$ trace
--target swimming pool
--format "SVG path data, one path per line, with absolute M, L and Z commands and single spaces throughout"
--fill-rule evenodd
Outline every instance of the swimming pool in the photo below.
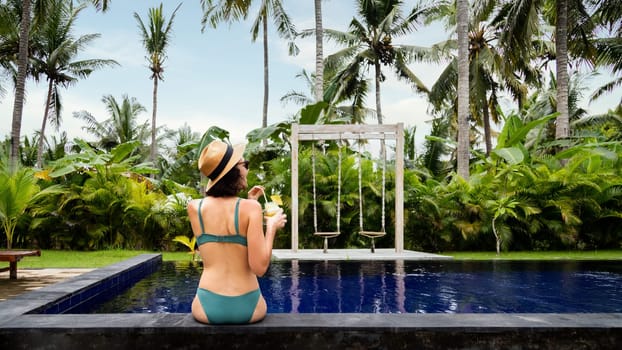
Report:
M 45 349 L 66 349 L 81 348 L 87 343 L 91 349 L 147 350 L 164 349 L 216 349 L 229 348 L 234 344 L 237 349 L 268 348 L 272 349 L 329 350 L 338 348 L 395 349 L 536 349 L 575 350 L 579 346 L 586 349 L 617 350 L 622 342 L 622 313 L 609 312 L 599 313 L 273 313 L 260 323 L 248 325 L 207 326 L 195 321 L 189 313 L 149 313 L 74 314 L 72 310 L 83 304 L 87 304 L 112 290 L 121 290 L 162 267 L 162 254 L 143 254 L 118 263 L 91 271 L 79 276 L 23 294 L 0 303 L 0 348 Z M 606 266 L 620 263 L 612 260 Z M 293 261 L 289 267 L 296 268 Z
M 622 312 L 622 265 L 618 262 L 588 261 L 400 261 L 291 261 L 273 261 L 267 275 L 260 279 L 261 290 L 267 300 L 270 313 L 618 313 Z M 75 309 L 71 313 L 188 313 L 201 271 L 200 264 L 189 262 L 163 262 L 161 268 L 116 296 L 109 295 L 104 302 Z

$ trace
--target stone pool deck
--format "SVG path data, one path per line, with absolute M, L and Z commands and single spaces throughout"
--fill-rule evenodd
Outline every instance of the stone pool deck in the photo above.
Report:
M 274 249 L 272 254 L 275 259 L 280 260 L 291 260 L 295 259 L 302 260 L 447 260 L 453 257 L 416 251 L 405 250 L 398 253 L 395 249 L 383 248 L 377 248 L 373 254 L 369 249 L 328 249 L 325 254 L 322 249 L 301 249 L 295 252 L 289 249 Z
M 94 269 L 74 268 L 44 268 L 40 269 L 19 269 L 19 274 L 17 279 L 9 279 L 8 273 L 4 274 L 0 274 L 0 302 L 24 293 L 42 288 L 49 285 L 57 283 L 93 270 Z
M 32 314 L 33 310 L 42 311 L 70 307 L 92 297 L 96 291 L 120 284 L 134 274 L 140 274 L 162 260 L 159 254 L 145 254 L 114 265 L 84 273 L 64 281 L 22 294 L 0 303 L 0 349 L 7 349 L 215 349 L 231 348 L 244 349 L 493 349 L 619 349 L 622 344 L 622 313 L 576 314 L 270 314 L 264 321 L 252 325 L 212 326 L 196 323 L 189 314 Z

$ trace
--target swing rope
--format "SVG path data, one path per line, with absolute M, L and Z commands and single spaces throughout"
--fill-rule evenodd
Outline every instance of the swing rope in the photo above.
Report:
M 312 145 L 312 173 L 313 195 L 313 212 L 314 228 L 314 232 L 318 232 L 317 225 L 317 215 L 316 194 L 316 172 L 315 170 L 316 164 L 315 147 L 316 146 Z
M 336 223 L 336 232 L 322 232 L 318 231 L 317 218 L 317 201 L 316 178 L 316 165 L 315 146 L 312 145 L 312 179 L 313 191 L 314 231 L 315 229 L 314 235 L 319 236 L 324 238 L 324 247 L 323 252 L 326 253 L 328 248 L 328 238 L 333 238 L 340 235 L 340 208 L 341 186 L 342 150 L 342 145 L 341 140 L 339 140 L 338 151 L 338 176 L 337 185 L 338 189 Z
M 359 184 L 359 212 L 360 234 L 371 239 L 372 246 L 371 247 L 371 252 L 375 254 L 375 243 L 374 239 L 384 236 L 386 234 L 385 227 L 385 200 L 386 192 L 385 194 L 386 172 L 386 145 L 383 144 L 382 151 L 382 192 L 381 196 L 382 200 L 381 209 L 381 231 L 364 231 L 363 210 L 362 181 L 362 159 L 361 155 L 362 151 L 362 145 L 359 138 L 358 166 L 359 168 L 358 176 Z M 382 142 L 384 143 L 384 138 Z

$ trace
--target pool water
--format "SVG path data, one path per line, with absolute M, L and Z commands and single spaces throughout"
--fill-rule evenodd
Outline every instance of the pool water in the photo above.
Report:
M 414 261 L 274 261 L 265 277 L 260 278 L 260 286 L 270 313 L 616 313 L 622 312 L 622 262 L 610 261 L 528 261 L 524 262 Z M 160 270 L 137 282 L 130 288 L 118 294 L 108 296 L 105 301 L 98 304 L 80 308 L 79 313 L 188 313 L 196 290 L 202 267 L 196 262 L 163 262 Z

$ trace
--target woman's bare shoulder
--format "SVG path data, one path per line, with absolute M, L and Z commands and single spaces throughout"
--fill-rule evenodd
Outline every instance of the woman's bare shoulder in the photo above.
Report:
M 260 204 L 257 200 L 251 199 L 242 199 L 241 203 L 240 204 L 242 207 L 243 208 L 247 210 L 257 210 L 261 211 L 262 210 L 261 203 Z
M 198 210 L 198 204 L 200 200 L 201 199 L 195 199 L 188 201 L 187 207 L 187 211 L 190 212 L 197 212 Z

